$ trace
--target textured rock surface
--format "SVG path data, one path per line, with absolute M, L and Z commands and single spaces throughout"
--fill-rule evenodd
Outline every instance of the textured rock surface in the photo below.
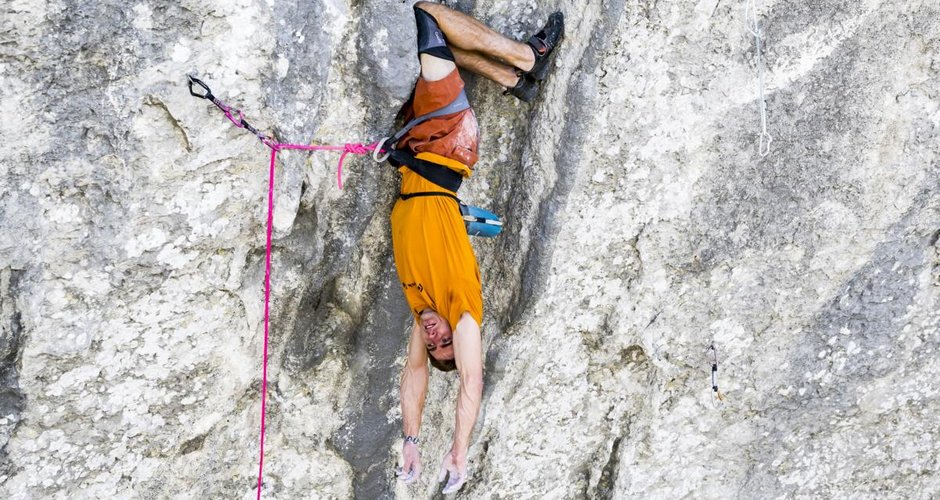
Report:
M 468 79 L 484 138 L 478 171 L 463 195 L 506 216 L 507 232 L 496 241 L 474 241 L 485 279 L 486 403 L 470 450 L 473 479 L 460 494 L 469 498 L 728 498 L 787 497 L 928 498 L 939 492 L 940 324 L 940 8 L 934 0 L 766 2 L 759 9 L 766 32 L 767 94 L 772 150 L 765 159 L 755 154 L 758 126 L 756 55 L 740 1 L 569 0 L 464 0 L 450 3 L 521 39 L 557 7 L 567 16 L 568 32 L 555 73 L 532 106 L 514 102 L 487 81 Z M 187 95 L 184 74 L 196 70 L 225 100 L 243 107 L 256 124 L 286 140 L 333 143 L 382 136 L 416 76 L 410 3 L 386 0 L 286 2 L 99 2 L 14 0 L 0 7 L 0 130 L 6 146 L 0 157 L 0 419 L 0 493 L 6 498 L 252 498 L 257 469 L 266 151 L 252 137 L 229 126 L 213 108 Z M 391 478 L 399 447 L 398 379 L 409 313 L 394 278 L 387 219 L 397 189 L 395 172 L 362 159 L 349 160 L 347 190 L 334 187 L 335 155 L 284 153 L 278 171 L 265 498 L 422 498 L 437 495 L 432 475 L 452 433 L 455 379 L 434 374 L 422 431 L 426 476 L 407 488 Z M 712 401 L 706 346 L 717 345 L 724 404 Z

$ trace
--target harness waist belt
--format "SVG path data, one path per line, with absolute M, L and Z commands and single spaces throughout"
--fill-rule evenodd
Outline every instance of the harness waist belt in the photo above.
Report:
M 460 174 L 444 166 L 423 160 L 417 158 L 409 152 L 402 150 L 392 149 L 389 153 L 388 161 L 397 168 L 404 164 L 417 174 L 436 185 L 453 192 L 457 192 L 462 184 L 463 178 Z
M 398 196 L 403 200 L 406 200 L 417 197 L 427 197 L 438 196 L 450 198 L 456 201 L 460 204 L 460 200 L 454 194 L 442 192 L 418 192 L 414 193 L 402 193 Z
M 400 139 L 406 135 L 408 131 L 427 120 L 459 112 L 471 108 L 465 90 L 461 90 L 460 94 L 451 102 L 439 109 L 423 115 L 415 117 L 384 142 L 389 153 L 387 157 L 390 164 L 397 168 L 403 164 L 425 179 L 449 191 L 457 192 L 462 184 L 463 177 L 458 173 L 444 166 L 416 158 L 410 151 L 400 150 L 395 148 Z M 433 18 L 422 10 L 415 7 L 416 16 L 421 20 L 423 15 L 427 17 L 423 20 L 436 24 Z

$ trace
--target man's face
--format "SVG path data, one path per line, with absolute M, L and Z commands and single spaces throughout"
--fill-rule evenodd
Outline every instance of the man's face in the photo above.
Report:
M 454 358 L 452 331 L 450 326 L 447 321 L 434 311 L 426 310 L 420 315 L 420 322 L 422 327 L 424 342 L 431 356 L 439 360 L 450 360 Z

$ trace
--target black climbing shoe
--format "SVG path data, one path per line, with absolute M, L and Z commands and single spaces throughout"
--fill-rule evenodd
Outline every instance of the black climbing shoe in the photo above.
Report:
M 539 89 L 537 82 L 529 76 L 525 74 L 520 74 L 518 83 L 512 88 L 507 88 L 503 95 L 510 94 L 527 103 L 532 101 L 538 93 Z
M 550 68 L 550 57 L 556 47 L 563 37 L 564 33 L 564 17 L 562 12 L 557 11 L 550 15 L 547 23 L 539 32 L 529 38 L 527 43 L 533 50 L 535 57 L 534 67 L 525 73 L 538 81 L 544 80 L 548 75 Z

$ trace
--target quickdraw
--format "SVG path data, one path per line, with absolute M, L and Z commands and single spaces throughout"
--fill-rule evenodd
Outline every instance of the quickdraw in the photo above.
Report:
M 717 349 L 713 343 L 705 350 L 710 359 L 711 363 L 711 383 L 716 402 L 721 402 L 726 398 L 719 390 L 717 379 L 718 365 Z

